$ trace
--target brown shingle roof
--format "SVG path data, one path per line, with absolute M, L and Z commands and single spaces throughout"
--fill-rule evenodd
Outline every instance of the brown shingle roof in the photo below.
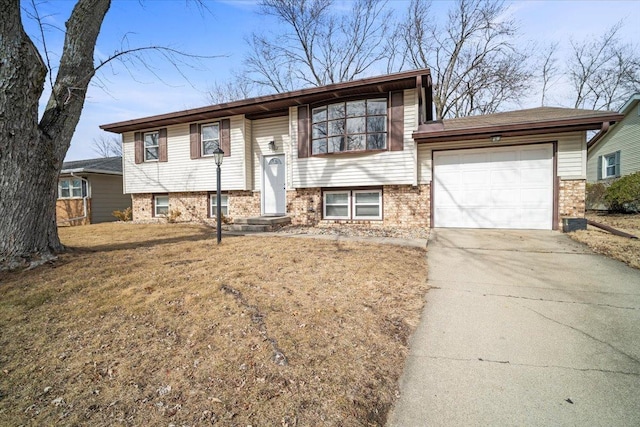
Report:
M 508 112 L 441 120 L 441 122 L 434 122 L 421 125 L 417 131 L 413 133 L 413 137 L 419 142 L 443 141 L 458 139 L 481 139 L 492 135 L 511 136 L 521 136 L 519 135 L 598 129 L 606 122 L 615 122 L 621 120 L 622 116 L 616 112 L 552 107 L 539 107 Z
M 279 115 L 286 115 L 289 107 L 315 103 L 342 97 L 364 95 L 415 88 L 419 77 L 425 87 L 431 72 L 427 69 L 421 69 L 368 78 L 287 92 L 187 110 L 103 125 L 99 128 L 108 131 L 118 133 L 164 126 L 175 124 L 207 120 L 241 114 L 246 115 L 249 119 Z

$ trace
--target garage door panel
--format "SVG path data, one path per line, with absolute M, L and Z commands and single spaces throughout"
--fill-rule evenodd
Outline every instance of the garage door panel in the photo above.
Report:
M 487 205 L 487 200 L 491 195 L 491 190 L 488 188 L 483 188 L 481 189 L 465 190 L 463 193 L 463 197 L 462 199 L 464 206 L 473 207 L 483 207 Z
M 548 148 L 525 148 L 520 151 L 520 159 L 522 160 L 529 161 L 534 163 L 542 163 L 546 161 L 547 159 Z
M 490 157 L 490 161 L 496 165 L 496 167 L 501 167 L 501 164 L 506 164 L 515 162 L 519 160 L 517 153 L 512 151 L 500 151 L 491 153 Z M 506 166 L 510 167 L 509 165 Z
M 463 213 L 459 208 L 453 208 L 439 207 L 434 210 L 434 215 L 441 218 L 442 223 L 441 227 L 460 227 L 458 224 L 462 223 L 462 219 Z
M 440 173 L 437 178 L 437 180 L 441 185 L 445 185 L 448 189 L 454 188 L 458 188 L 462 186 L 463 177 L 460 171 L 446 171 Z
M 490 159 L 489 154 L 485 153 L 470 153 L 461 155 L 459 161 L 461 165 L 466 168 L 471 169 L 484 168 L 484 164 L 486 164 Z
M 548 229 L 552 228 L 553 202 L 553 151 L 551 143 L 542 145 L 460 150 L 454 152 L 434 152 L 434 226 L 439 227 Z
M 486 170 L 473 170 L 471 171 L 466 171 L 462 172 L 462 183 L 466 186 L 472 186 L 476 187 L 488 185 L 490 181 L 490 172 Z
M 518 187 L 520 180 L 520 170 L 509 168 L 511 169 L 505 169 L 491 170 L 490 174 L 491 176 L 490 183 L 492 187 L 497 186 L 505 188 L 514 187 Z
M 520 190 L 515 188 L 509 189 L 493 189 L 492 187 L 490 194 L 491 196 L 488 202 L 492 206 L 496 206 L 496 210 L 500 207 L 515 206 L 520 206 Z
M 530 168 L 526 169 L 522 169 L 521 174 L 521 183 L 525 186 L 541 186 L 547 188 L 552 181 L 552 177 L 549 175 L 548 169 L 544 168 Z
M 532 207 L 537 208 L 541 207 L 548 208 L 547 204 L 548 197 L 548 193 L 546 189 L 523 189 L 520 191 L 521 199 L 521 204 L 523 207 L 532 208 Z

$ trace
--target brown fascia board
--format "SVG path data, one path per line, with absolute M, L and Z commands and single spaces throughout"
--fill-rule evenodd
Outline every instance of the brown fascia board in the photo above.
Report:
M 287 114 L 288 108 L 293 106 L 311 104 L 343 97 L 407 89 L 416 87 L 416 77 L 421 76 L 429 76 L 431 72 L 427 69 L 421 69 L 362 79 L 361 80 L 332 84 L 325 86 L 304 89 L 283 93 L 264 96 L 226 103 L 136 119 L 108 124 L 99 126 L 103 130 L 116 133 L 160 127 L 175 124 L 187 123 L 237 115 L 245 115 L 250 118 L 267 117 L 282 114 Z
M 517 123 L 504 125 L 488 126 L 447 130 L 423 131 L 417 131 L 412 134 L 413 139 L 418 143 L 429 143 L 462 140 L 474 140 L 488 138 L 493 136 L 510 137 L 551 133 L 591 130 L 602 128 L 604 123 L 614 123 L 621 120 L 625 116 L 618 114 L 587 117 L 531 122 Z

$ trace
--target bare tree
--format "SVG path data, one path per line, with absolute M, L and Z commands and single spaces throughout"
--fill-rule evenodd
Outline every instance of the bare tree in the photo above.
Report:
M 245 99 L 255 95 L 255 84 L 243 74 L 235 73 L 232 79 L 222 82 L 215 82 L 206 95 L 207 101 L 213 104 L 220 104 Z
M 169 60 L 170 64 L 179 69 L 181 52 L 157 46 L 123 49 L 94 66 L 94 51 L 104 18 L 111 5 L 110 0 L 78 0 L 65 26 L 65 38 L 57 68 L 52 66 L 42 30 L 42 53 L 26 33 L 22 21 L 20 0 L 0 0 L 0 57 L 3 63 L 0 67 L 0 110 L 3 116 L 0 122 L 0 242 L 0 269 L 13 268 L 28 263 L 37 264 L 45 261 L 64 249 L 58 237 L 55 214 L 58 175 L 82 111 L 88 86 L 99 69 L 115 60 L 119 60 L 144 66 L 149 62 L 146 54 L 154 52 Z M 38 106 L 48 77 L 51 93 L 43 113 L 38 118 Z M 31 16 L 42 25 L 35 2 Z M 154 72 L 149 64 L 147 70 Z
M 122 146 L 120 138 L 113 136 L 100 135 L 99 137 L 93 139 L 93 151 L 101 157 L 107 158 L 108 157 L 122 157 Z
M 593 37 L 581 42 L 571 41 L 572 55 L 567 64 L 567 73 L 575 95 L 574 108 L 604 109 L 609 110 L 617 108 L 625 102 L 630 95 L 636 92 L 640 92 L 640 53 L 637 45 L 622 43 L 618 37 L 618 33 L 622 27 L 622 22 L 619 22 L 601 36 L 597 38 Z
M 433 97 L 437 119 L 497 112 L 506 102 L 517 102 L 529 87 L 532 76 L 527 61 L 529 55 L 516 49 L 513 39 L 517 32 L 515 22 L 505 18 L 507 8 L 501 0 L 457 0 L 451 7 L 443 24 L 434 21 L 430 1 L 412 0 L 406 18 L 399 26 L 398 30 L 402 36 L 403 48 L 409 65 L 415 68 L 430 68 L 434 80 Z
M 332 0 L 264 0 L 261 4 L 261 14 L 275 17 L 282 25 L 282 33 L 268 35 L 253 33 L 248 40 L 250 51 L 244 62 L 248 73 L 256 84 L 277 92 L 283 92 L 306 86 L 318 86 L 351 80 L 363 76 L 376 64 L 380 64 L 390 56 L 389 46 L 385 38 L 389 34 L 391 12 L 386 9 L 386 2 L 375 0 L 355 0 L 349 13 L 339 15 L 332 8 L 333 4 Z
M 540 76 L 542 85 L 541 92 L 541 106 L 545 106 L 547 92 L 550 87 L 557 78 L 559 67 L 557 57 L 555 56 L 559 45 L 558 41 L 549 45 L 544 49 L 542 51 L 541 76 Z

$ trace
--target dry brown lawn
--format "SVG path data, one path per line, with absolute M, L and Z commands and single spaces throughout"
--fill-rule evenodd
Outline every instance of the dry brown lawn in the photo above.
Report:
M 594 251 L 624 262 L 633 267 L 640 269 L 640 239 L 630 239 L 614 235 L 608 232 L 592 226 L 588 226 L 589 229 L 570 233 L 572 238 L 586 244 Z M 587 215 L 587 218 L 596 222 L 611 226 L 621 231 L 640 237 L 640 214 L 631 215 L 611 214 L 597 214 L 593 213 Z
M 124 425 L 335 426 L 383 425 L 397 391 L 397 383 L 407 351 L 407 339 L 417 324 L 426 291 L 426 256 L 422 249 L 285 237 L 224 237 L 221 246 L 216 246 L 214 229 L 193 225 L 136 225 L 119 223 L 60 228 L 61 239 L 72 249 L 57 260 L 34 270 L 0 274 L 0 425 Z

